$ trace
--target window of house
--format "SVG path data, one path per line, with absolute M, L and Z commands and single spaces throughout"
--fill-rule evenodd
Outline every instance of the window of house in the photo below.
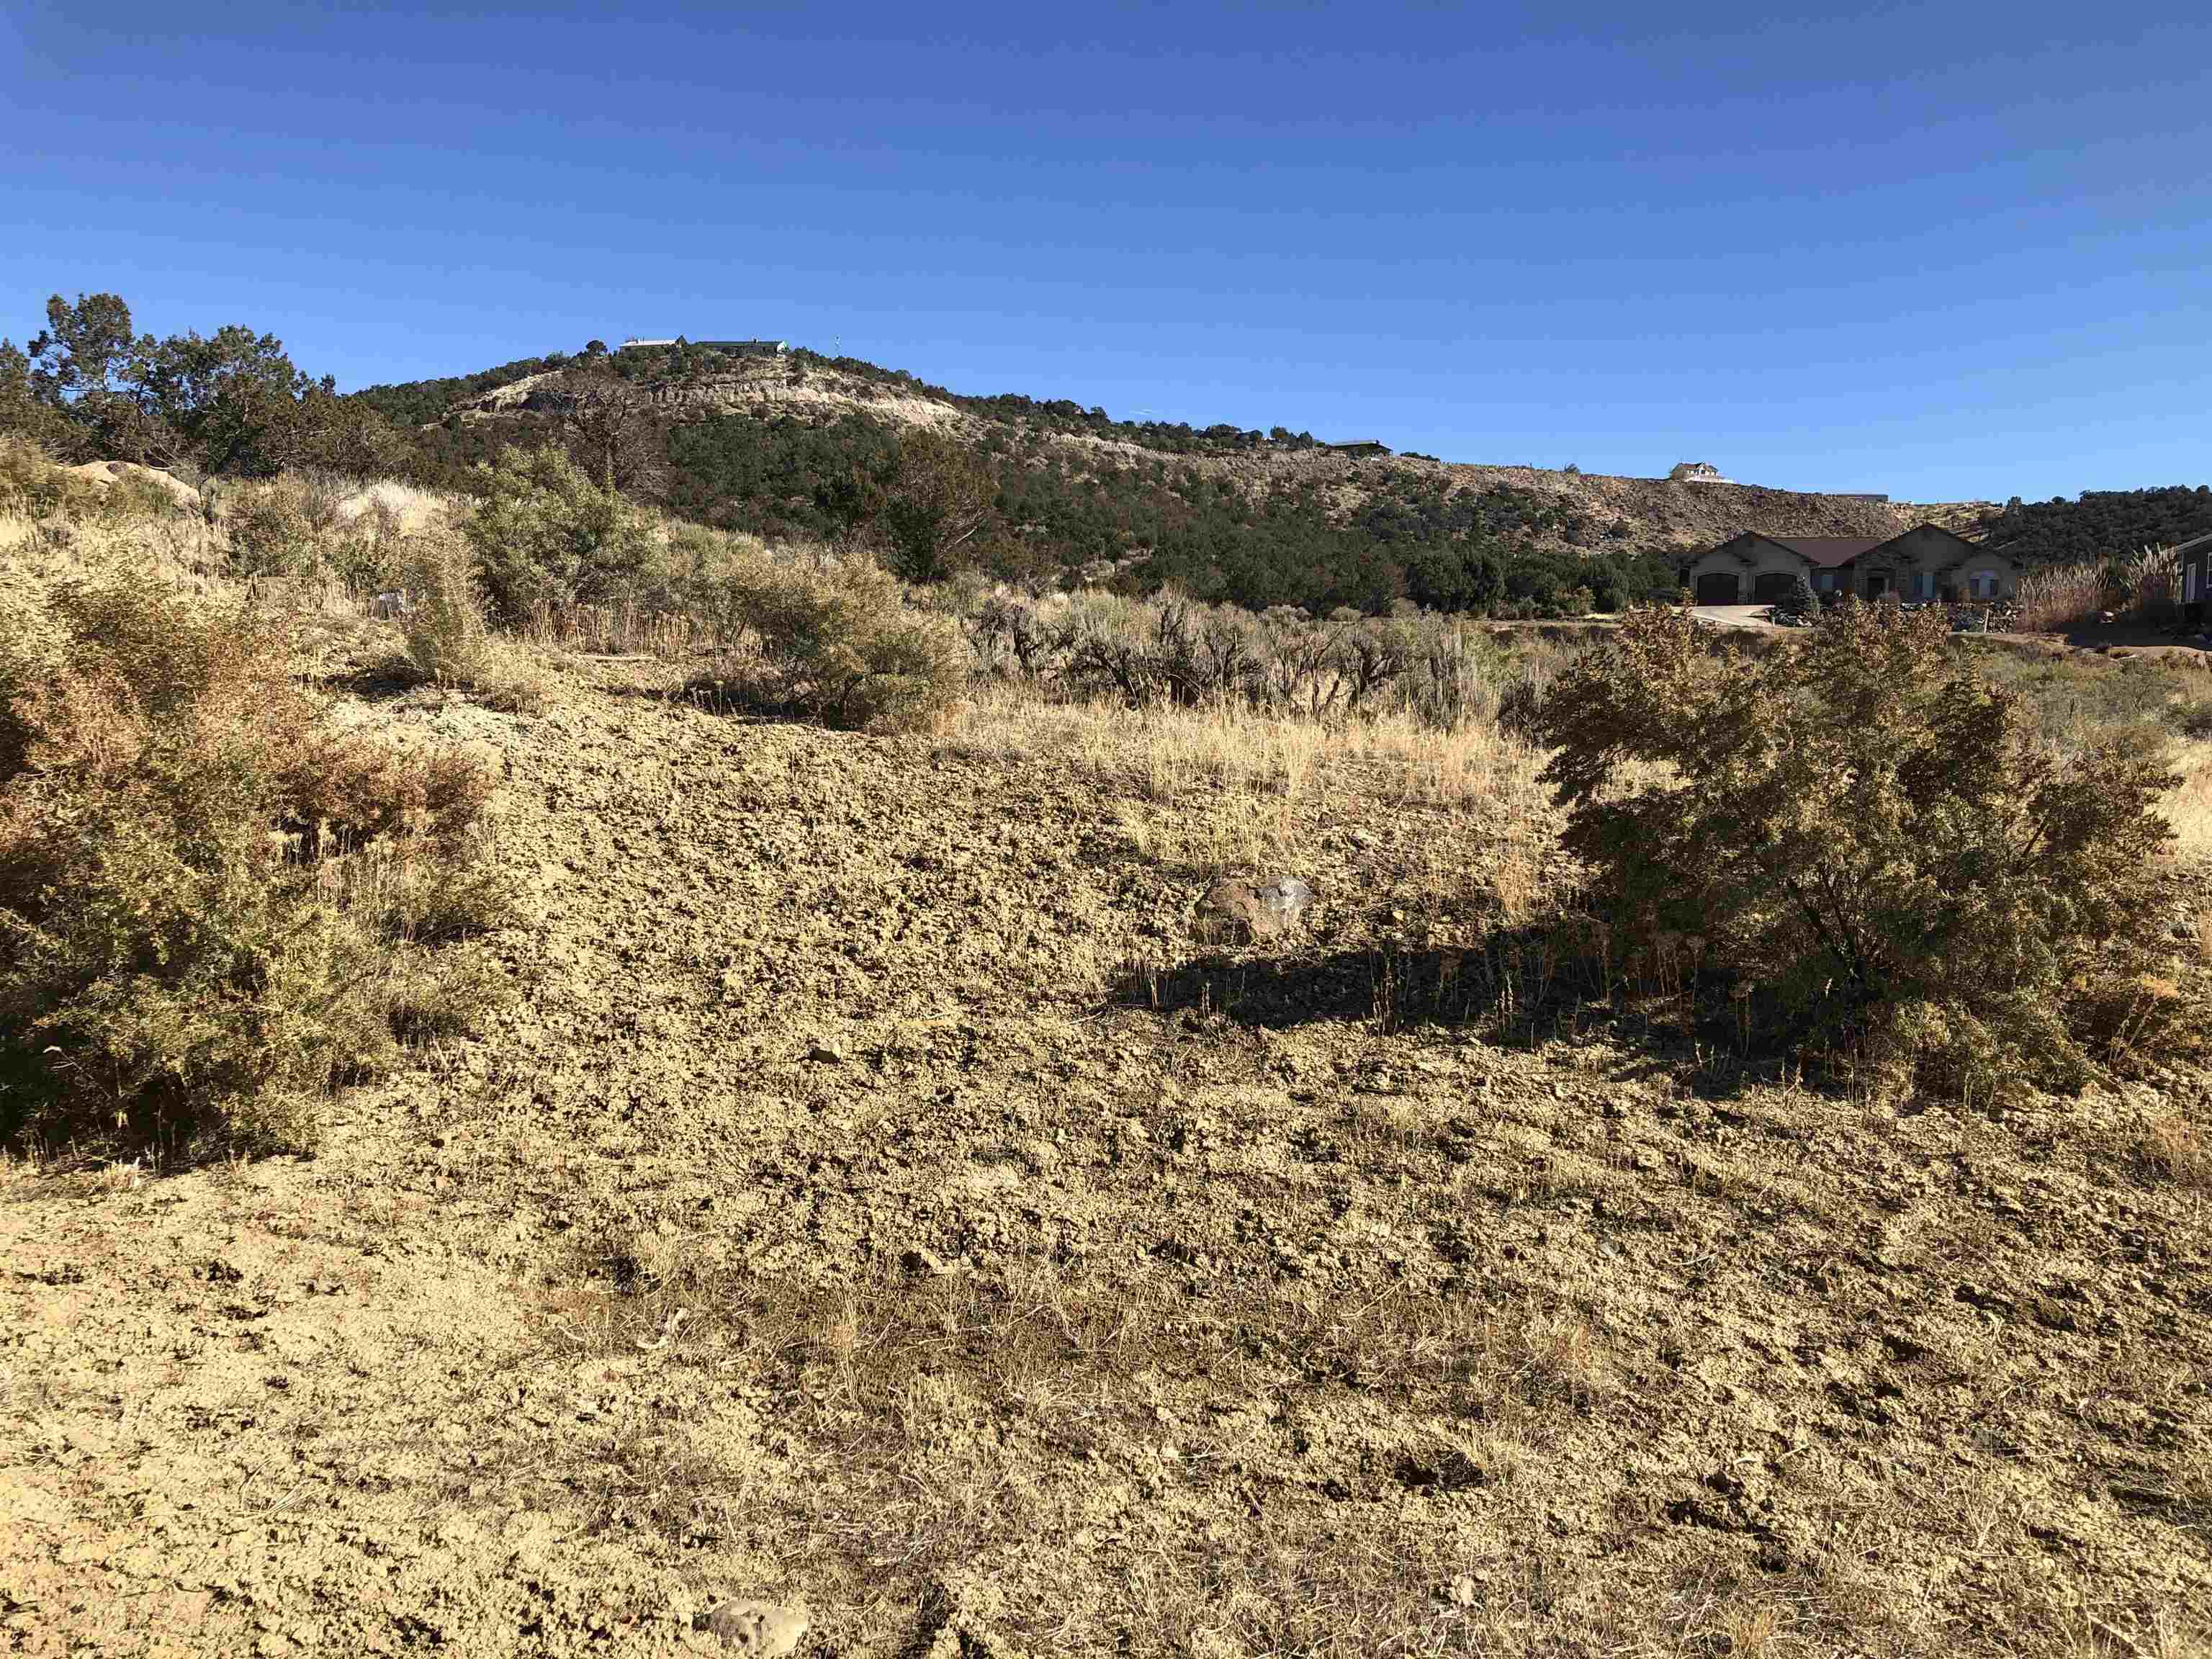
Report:
M 1819 591 L 1826 592 L 1833 591 L 1836 585 L 1836 576 L 1833 571 L 1821 571 L 1815 576 L 1815 586 Z
M 2192 562 L 2185 567 L 2185 602 L 2196 603 L 2199 597 L 2199 566 Z

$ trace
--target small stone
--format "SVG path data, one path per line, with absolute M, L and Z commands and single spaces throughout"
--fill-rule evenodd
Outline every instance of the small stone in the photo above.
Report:
M 1464 1607 L 1474 1606 L 1478 1595 L 1478 1588 L 1474 1578 L 1468 1575 L 1461 1575 L 1455 1577 L 1448 1588 L 1448 1598 L 1454 1605 Z
M 817 1042 L 810 1045 L 806 1057 L 811 1062 L 830 1065 L 841 1065 L 844 1060 L 842 1054 L 836 1048 L 822 1043 Z
M 1199 903 L 1200 925 L 1242 932 L 1254 940 L 1273 939 L 1285 932 L 1308 915 L 1316 900 L 1312 888 L 1299 878 L 1284 877 L 1258 886 L 1241 880 L 1221 881 L 1208 890 Z
M 781 1659 L 797 1650 L 809 1632 L 808 1613 L 803 1601 L 784 1604 L 742 1599 L 721 1603 L 703 1616 L 703 1627 L 719 1638 L 725 1649 L 764 1659 Z

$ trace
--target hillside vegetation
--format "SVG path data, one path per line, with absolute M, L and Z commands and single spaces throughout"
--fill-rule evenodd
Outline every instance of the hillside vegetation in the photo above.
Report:
M 2123 491 L 2089 491 L 2071 501 L 2060 497 L 2046 502 L 2023 503 L 2016 498 L 2002 509 L 1990 509 L 1978 518 L 1974 528 L 1983 540 L 2029 565 L 2082 562 L 2099 565 L 2151 546 L 2171 545 L 2212 532 L 2212 487 L 2199 485 Z
M 0 423 L 69 459 L 118 459 L 232 477 L 313 467 L 358 477 L 404 470 L 418 487 L 468 494 L 503 447 L 557 444 L 634 495 L 699 523 L 763 537 L 881 546 L 916 492 L 908 441 L 919 431 L 941 437 L 973 478 L 985 509 L 958 544 L 957 562 L 1027 585 L 1103 584 L 1134 595 L 1174 588 L 1202 601 L 1380 614 L 1400 604 L 1501 617 L 1559 617 L 1673 595 L 1685 554 L 1748 528 L 1797 535 L 1887 534 L 1926 518 L 2000 541 L 2027 563 L 2090 560 L 2212 527 L 2204 489 L 2092 494 L 2074 503 L 1918 505 L 1521 466 L 1449 465 L 1425 457 L 1341 455 L 1301 432 L 1123 421 L 1066 400 L 963 396 L 851 358 L 731 356 L 705 347 L 550 354 L 465 375 L 369 389 L 344 397 L 295 368 L 276 340 L 241 325 L 158 339 L 133 334 L 128 307 L 114 295 L 50 301 L 46 327 L 22 351 L 0 340 Z
M 921 428 L 949 434 L 988 475 L 994 512 L 969 556 L 996 576 L 1060 580 L 1079 573 L 1140 594 L 1171 586 L 1204 600 L 1382 611 L 1395 601 L 1499 616 L 1554 616 L 1673 594 L 1682 554 L 1753 526 L 1783 534 L 1887 534 L 1927 518 L 1961 523 L 1978 507 L 1924 507 L 1749 488 L 1599 477 L 1530 467 L 1450 465 L 1425 457 L 1340 455 L 1301 433 L 1124 422 L 1066 401 L 963 397 L 857 361 L 795 351 L 780 359 L 724 359 L 711 352 L 652 349 L 514 363 L 468 385 L 454 380 L 369 389 L 359 398 L 416 427 L 420 477 L 454 489 L 502 446 L 571 428 L 580 406 L 629 404 L 649 431 L 651 489 L 684 517 L 769 538 L 841 538 L 869 529 L 882 496 L 895 489 L 901 436 Z

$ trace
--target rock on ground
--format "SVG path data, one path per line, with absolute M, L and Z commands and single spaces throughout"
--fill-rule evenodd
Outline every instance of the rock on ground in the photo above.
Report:
M 1238 879 L 1218 883 L 1203 896 L 1199 907 L 1201 924 L 1242 933 L 1255 941 L 1279 938 L 1310 915 L 1315 896 L 1310 885 L 1297 877 L 1284 877 L 1258 886 Z

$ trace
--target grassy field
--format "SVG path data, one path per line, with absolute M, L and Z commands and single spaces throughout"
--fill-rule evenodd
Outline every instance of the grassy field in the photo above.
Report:
M 694 1621 L 732 1596 L 806 1606 L 809 1652 L 842 1654 L 2193 1655 L 2212 1642 L 2212 1076 L 2172 1056 L 1999 1116 L 1934 1099 L 1877 1104 L 1690 1020 L 1674 987 L 1602 982 L 1545 927 L 1565 871 L 1534 753 L 1492 719 L 1304 721 L 1229 708 L 1133 710 L 989 680 L 927 730 L 881 737 L 725 712 L 690 694 L 693 664 L 540 651 L 541 696 L 520 711 L 385 675 L 398 631 L 344 609 L 302 619 L 302 669 L 350 726 L 496 754 L 495 854 L 525 919 L 490 940 L 520 995 L 472 1037 L 422 1043 L 398 1073 L 338 1095 L 315 1155 L 156 1170 L 127 1158 L 16 1158 L 0 1171 L 0 1629 L 27 1652 L 682 1652 L 717 1645 Z M 2072 659 L 2045 673 L 2022 661 L 2052 741 L 2131 720 L 2184 735 L 2176 895 L 2212 834 L 2192 674 Z M 1194 908 L 1216 875 L 1285 871 L 1319 890 L 1312 927 L 1269 946 L 1213 939 Z

